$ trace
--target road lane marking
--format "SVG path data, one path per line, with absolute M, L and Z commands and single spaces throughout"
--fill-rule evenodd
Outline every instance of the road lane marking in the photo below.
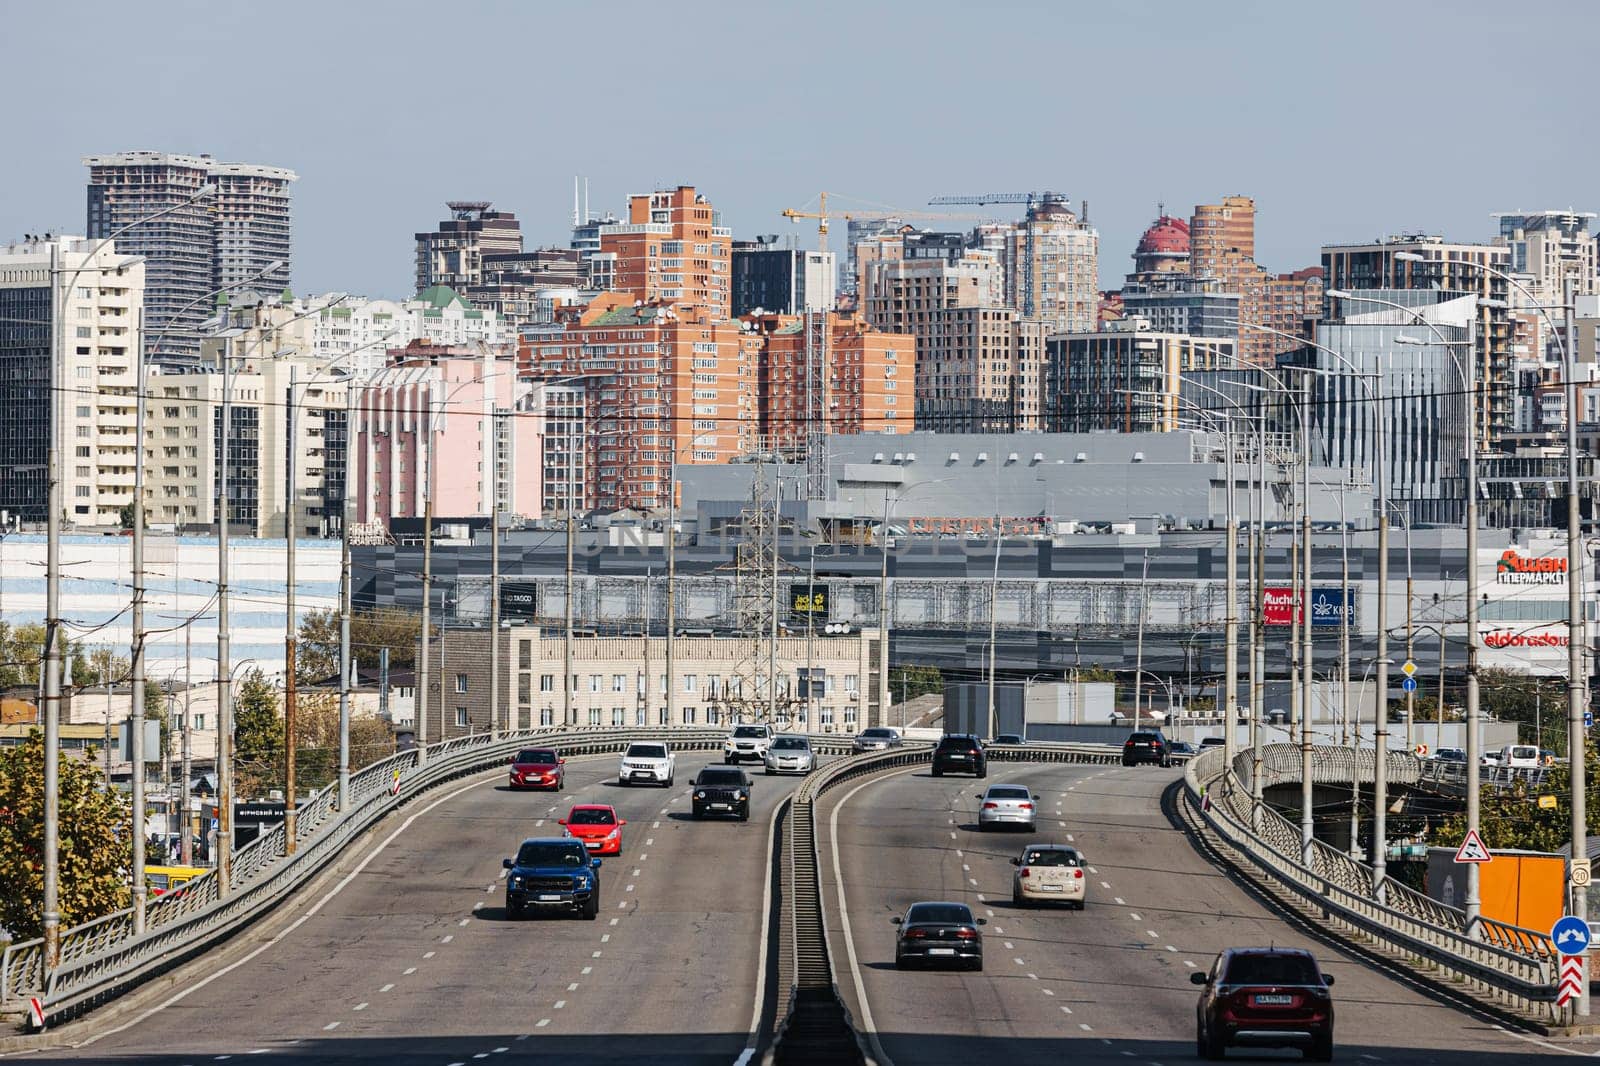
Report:
M 1115 897 L 1115 902 L 1119 905 L 1125 905 L 1125 901 L 1120 897 Z
M 369 1003 L 364 1001 L 354 1006 L 352 1010 L 357 1012 L 365 1010 L 369 1005 Z
M 458 927 L 466 927 L 470 923 L 470 919 L 462 918 L 458 923 Z
M 450 943 L 453 939 L 453 934 L 449 935 L 442 936 L 440 943 L 442 944 L 446 944 Z
M 615 926 L 619 924 L 620 919 L 616 918 L 611 919 L 609 924 L 612 926 Z M 602 939 L 606 939 L 604 936 Z
M 544 1018 L 536 1022 L 535 1028 L 542 1028 L 548 1026 L 550 1023 L 550 1019 Z
M 599 958 L 602 956 L 602 952 L 599 950 L 592 952 L 591 958 Z
M 404 976 L 414 975 L 417 971 L 417 967 L 413 966 L 406 969 L 403 973 Z
M 1102 880 L 1101 883 L 1103 888 L 1109 890 L 1111 887 L 1109 882 Z
M 428 952 L 424 953 L 422 957 L 424 960 L 433 958 L 437 954 L 433 950 Z
M 1005 948 L 1009 950 L 1014 950 L 1014 944 L 1007 940 L 1004 944 Z
M 574 983 L 569 983 L 567 991 L 572 992 L 578 990 L 579 986 L 579 982 L 572 982 Z
M 581 975 L 586 976 L 592 973 L 593 967 L 591 966 L 584 966 L 581 971 Z
M 603 934 L 600 941 L 603 944 L 608 943 L 610 938 L 610 934 Z
M 1147 929 L 1146 931 L 1147 935 L 1154 939 L 1159 939 L 1159 935 L 1155 930 L 1151 930 Z
M 633 892 L 635 888 L 635 884 L 629 883 L 625 888 L 625 892 Z
M 1142 920 L 1139 914 L 1135 913 L 1130 913 L 1130 916 L 1133 921 L 1137 922 Z
M 1019 957 L 1014 957 L 1014 963 L 1020 966 L 1024 966 L 1025 964 L 1024 960 Z
M 566 1002 L 564 999 L 555 1001 L 553 1005 L 553 1009 L 562 1009 L 566 1006 Z
M 1080 1029 L 1084 1031 L 1092 1031 L 1091 1026 L 1086 1023 L 1079 1023 Z
M 1097 869 L 1090 865 L 1087 869 L 1090 874 L 1098 875 Z
M 661 824 L 659 820 L 652 821 L 652 829 L 659 829 Z
M 1055 992 L 1048 988 L 1042 988 L 1041 990 L 1045 995 L 1053 997 L 1055 996 Z
M 333 1021 L 323 1027 L 324 1031 L 331 1031 L 337 1029 L 341 1023 L 340 1021 Z
M 394 983 L 387 983 L 379 989 L 380 993 L 385 993 L 391 991 L 395 987 Z
M 641 874 L 641 870 L 636 868 L 632 872 L 632 876 L 637 877 Z M 641 861 L 643 860 L 644 856 L 641 856 Z
M 1069 1006 L 1063 1005 L 1060 1008 L 1063 1013 L 1070 1015 L 1074 1012 L 1072 1010 Z
M 1169 945 L 1165 945 L 1165 949 L 1169 952 L 1175 953 L 1177 949 L 1173 945 L 1167 944 Z

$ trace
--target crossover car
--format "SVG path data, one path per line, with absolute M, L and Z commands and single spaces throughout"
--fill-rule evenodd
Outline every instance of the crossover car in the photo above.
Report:
M 532 788 L 560 791 L 564 786 L 564 760 L 553 749 L 523 749 L 513 757 L 509 771 L 509 787 L 513 790 Z
M 991 742 L 991 746 L 1023 746 L 1025 743 L 1024 737 L 1020 734 L 1010 733 L 1004 733 L 994 736 Z
M 1174 741 L 1169 746 L 1169 752 L 1172 757 L 1190 758 L 1198 754 L 1198 749 L 1193 745 L 1187 742 L 1181 741 Z
M 1215 736 L 1209 736 L 1199 740 L 1199 750 L 1204 751 L 1214 747 L 1225 747 L 1226 741 L 1225 737 Z
M 599 870 L 603 860 L 590 857 L 581 842 L 565 838 L 529 838 L 521 844 L 515 857 L 502 860 L 506 871 L 506 913 L 512 919 L 523 917 L 531 910 L 567 911 L 593 921 L 597 915 L 600 891 Z
M 1197 1053 L 1205 1059 L 1222 1059 L 1230 1045 L 1263 1048 L 1298 1048 L 1312 1061 L 1332 1060 L 1334 1012 L 1330 993 L 1333 977 L 1322 974 L 1312 954 L 1302 949 L 1272 948 L 1229 948 L 1219 954 L 1207 972 L 1190 974 L 1192 983 L 1203 986 L 1197 1006 Z
M 972 773 L 979 778 L 987 777 L 987 758 L 979 738 L 969 734 L 946 734 L 939 741 L 933 752 L 931 770 L 932 776 L 938 777 L 948 772 Z
M 692 800 L 692 815 L 697 820 L 710 815 L 721 815 L 748 821 L 750 812 L 752 788 L 751 779 L 738 767 L 708 766 L 701 770 L 693 783 Z
M 764 757 L 765 774 L 790 773 L 808 774 L 815 768 L 816 762 L 815 754 L 807 738 L 799 735 L 781 735 L 774 738 Z
M 1082 855 L 1076 848 L 1060 844 L 1028 845 L 1011 863 L 1016 869 L 1013 880 L 1013 905 L 1023 907 L 1038 903 L 1062 903 L 1081 911 L 1086 904 L 1087 886 Z
M 1161 733 L 1154 731 L 1137 731 L 1130 734 L 1124 743 L 1122 753 L 1122 765 L 1126 767 L 1141 763 L 1153 763 L 1168 768 L 1171 764 L 1170 750 L 1167 741 Z
M 723 749 L 724 763 L 734 764 L 747 760 L 760 762 L 764 760 L 765 754 L 775 734 L 773 727 L 768 724 L 736 724 L 729 736 L 724 740 Z
M 898 730 L 890 727 L 870 727 L 857 734 L 853 742 L 853 749 L 856 753 L 902 746 L 902 739 Z
M 626 820 L 619 817 L 614 807 L 600 804 L 579 804 L 572 807 L 567 817 L 558 821 L 563 826 L 567 837 L 578 840 L 592 853 L 605 855 L 617 855 L 621 853 L 621 828 L 626 825 Z
M 635 784 L 650 783 L 670 787 L 673 782 L 675 771 L 675 756 L 664 742 L 639 742 L 630 744 L 620 759 L 617 783 L 624 786 Z
M 1036 828 L 1036 805 L 1031 791 L 1025 786 L 1013 784 L 997 784 L 988 787 L 980 796 L 981 802 L 978 814 L 978 825 L 980 832 L 996 828 L 1020 828 L 1032 833 Z
M 968 904 L 954 902 L 920 902 L 911 905 L 903 916 L 895 916 L 891 920 L 898 928 L 895 961 L 897 969 L 905 969 L 914 964 L 946 963 L 981 971 L 983 967 L 982 935 L 979 927 L 987 923 L 984 919 L 974 917 Z

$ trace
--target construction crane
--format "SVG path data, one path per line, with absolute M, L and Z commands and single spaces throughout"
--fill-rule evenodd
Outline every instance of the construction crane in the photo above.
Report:
M 1023 204 L 1027 206 L 1024 220 L 1025 236 L 1025 248 L 1021 283 L 1023 291 L 1022 309 L 1024 316 L 1032 316 L 1034 312 L 1034 289 L 1033 280 L 1035 251 L 1034 208 L 1050 201 L 1066 201 L 1066 194 L 1050 191 L 1030 191 L 1028 192 L 993 193 L 959 196 L 939 196 L 929 200 L 930 206 L 950 205 Z
M 826 252 L 830 218 L 842 218 L 846 220 L 889 219 L 957 219 L 980 220 L 988 217 L 983 215 L 934 212 L 901 211 L 881 204 L 877 210 L 842 212 L 828 212 L 828 192 L 820 192 L 818 196 L 818 209 L 814 212 L 791 209 L 782 210 L 782 216 L 795 221 L 802 219 L 818 219 L 818 249 Z

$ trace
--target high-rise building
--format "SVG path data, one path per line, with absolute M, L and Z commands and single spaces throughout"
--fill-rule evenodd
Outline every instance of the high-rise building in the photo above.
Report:
M 137 412 L 136 353 L 147 263 L 116 244 L 55 235 L 0 248 L 0 442 L 0 508 L 28 523 L 47 520 L 47 450 L 59 414 L 59 474 L 67 521 L 73 525 L 117 527 L 121 509 L 133 502 L 133 480 L 139 452 L 133 423 Z M 60 362 L 52 352 L 52 251 L 61 282 Z M 59 396 L 52 396 L 51 366 L 57 363 Z
M 630 197 L 627 222 L 600 226 L 600 253 L 614 256 L 610 291 L 629 294 L 641 301 L 707 308 L 713 320 L 726 320 L 732 315 L 731 270 L 731 231 L 723 226 L 711 203 L 691 185 Z
M 1223 402 L 1185 384 L 1199 374 L 1214 387 L 1225 387 L 1229 379 L 1249 372 L 1238 369 L 1233 338 L 1205 338 L 1154 331 L 1147 320 L 1130 316 L 1099 331 L 1053 335 L 1047 340 L 1047 403 L 1043 418 L 1045 432 L 1172 432 L 1189 413 L 1184 400 L 1203 408 L 1224 406 Z
M 440 222 L 434 231 L 416 233 L 415 291 L 419 293 L 436 286 L 443 286 L 468 295 L 484 282 L 484 260 L 487 255 L 520 253 L 523 247 L 520 224 L 513 213 L 492 211 L 493 203 L 486 201 L 450 201 L 446 205 L 451 217 Z
M 212 312 L 208 295 L 216 290 L 278 292 L 289 286 L 291 270 L 290 184 L 298 178 L 293 171 L 276 167 L 216 161 L 208 155 L 191 156 L 147 151 L 85 156 L 90 172 L 87 197 L 88 237 L 101 239 L 133 223 L 133 228 L 118 238 L 120 249 L 146 258 L 145 346 L 148 351 L 160 350 L 192 355 L 200 350 L 199 326 Z M 209 197 L 194 199 L 208 183 L 215 188 Z M 162 211 L 162 217 L 140 222 Z
M 1248 363 L 1267 363 L 1280 354 L 1294 350 L 1307 334 L 1307 323 L 1320 313 L 1322 284 L 1320 272 L 1309 270 L 1274 276 L 1255 261 L 1255 227 L 1256 209 L 1253 199 L 1243 196 L 1226 196 L 1220 204 L 1197 204 L 1189 226 L 1190 248 L 1188 272 L 1195 277 L 1220 279 L 1224 291 L 1239 295 L 1239 356 Z M 1252 328 L 1262 326 L 1294 335 L 1289 337 Z
M 1534 212 L 1498 212 L 1499 234 L 1493 243 L 1506 246 L 1509 253 L 1507 268 L 1513 274 L 1528 276 L 1527 287 L 1536 303 L 1545 305 L 1553 318 L 1558 318 L 1553 309 L 1564 302 L 1563 277 L 1573 277 L 1573 295 L 1593 295 L 1600 291 L 1600 277 L 1597 273 L 1596 238 L 1589 231 L 1590 222 L 1598 216 L 1593 212 L 1547 210 Z M 1513 290 L 1511 297 L 1514 306 L 1527 300 Z
M 1051 331 L 1082 331 L 1094 329 L 1099 301 L 1098 274 L 1098 233 L 1070 209 L 1065 198 L 1051 194 L 1029 208 L 1025 219 L 1006 232 L 1004 254 L 1006 305 L 1047 324 Z
M 1477 390 L 1482 401 L 1476 435 L 1482 448 L 1515 431 L 1513 333 L 1506 280 L 1482 268 L 1491 267 L 1503 275 L 1509 263 L 1510 250 L 1504 246 L 1448 243 L 1438 236 L 1411 234 L 1382 238 L 1371 243 L 1323 246 L 1322 267 L 1328 289 L 1393 299 L 1393 293 L 1376 293 L 1369 290 L 1423 290 L 1414 300 L 1437 304 L 1440 294 L 1479 296 L 1471 337 Z M 1384 309 L 1382 305 L 1365 303 L 1358 299 L 1330 299 L 1324 315 L 1331 320 Z M 1399 252 L 1419 259 L 1396 259 Z
M 760 359 L 762 433 L 769 446 L 784 449 L 805 448 L 812 432 L 838 434 L 910 432 L 913 422 L 915 379 L 915 340 L 907 334 L 877 332 L 856 316 L 829 312 L 826 316 L 826 335 L 799 316 L 765 315 L 745 320 L 763 338 Z M 807 367 L 818 366 L 808 391 Z
M 836 299 L 834 253 L 778 246 L 776 236 L 765 236 L 753 241 L 734 241 L 732 248 L 733 312 L 735 317 L 742 317 L 758 310 L 778 314 L 795 314 L 832 311 Z

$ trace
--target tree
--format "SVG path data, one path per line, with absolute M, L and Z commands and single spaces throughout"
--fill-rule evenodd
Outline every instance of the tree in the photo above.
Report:
M 944 682 L 941 672 L 937 667 L 925 665 L 904 664 L 891 668 L 889 682 L 891 700 L 897 698 L 902 702 L 927 694 L 942 694 L 944 690 Z
M 1088 683 L 1115 683 L 1116 679 L 1115 673 L 1102 665 L 1096 664 L 1077 671 L 1077 680 Z
M 43 646 L 46 627 L 38 623 L 15 625 L 0 623 L 0 690 L 15 687 L 34 687 L 38 685 L 43 664 Z M 73 679 L 80 684 L 95 674 L 80 643 L 68 642 L 69 667 Z
M 391 669 L 409 668 L 414 665 L 420 636 L 420 617 L 417 613 L 397 608 L 379 608 L 352 612 L 351 620 L 351 652 L 360 668 L 374 670 L 379 668 L 381 649 L 389 648 Z M 297 677 L 304 683 L 316 682 L 337 675 L 340 655 L 340 629 L 338 612 L 332 610 L 309 613 L 302 622 L 298 634 L 297 661 Z
M 59 897 L 63 928 L 79 924 L 129 906 L 130 894 L 124 879 L 132 860 L 128 833 L 130 812 L 119 793 L 106 791 L 91 748 L 87 759 L 63 758 L 59 760 L 60 832 Z M 44 745 L 41 732 L 33 731 L 20 746 L 0 749 L 0 924 L 20 940 L 42 936 L 44 819 L 43 815 Z
M 284 753 L 284 723 L 280 715 L 277 691 L 259 669 L 253 669 L 244 677 L 234 709 L 235 764 L 240 796 L 258 795 L 281 780 L 281 766 Z
M 1549 852 L 1558 850 L 1571 841 L 1570 771 L 1567 766 L 1557 765 L 1551 769 L 1544 783 L 1535 790 L 1523 779 L 1506 789 L 1484 788 L 1481 795 L 1480 832 L 1485 844 L 1492 849 L 1521 849 Z M 1600 766 L 1592 749 L 1588 753 L 1586 783 L 1586 808 L 1589 834 L 1600 832 Z M 1457 847 L 1466 835 L 1465 814 L 1459 814 L 1441 823 L 1432 835 L 1433 842 L 1441 846 Z M 1540 807 L 1540 796 L 1554 796 L 1554 806 Z
M 338 694 L 322 689 L 301 693 L 298 697 L 296 731 L 297 788 L 317 788 L 332 782 L 337 777 L 339 746 Z M 352 716 L 350 723 L 350 766 L 353 771 L 393 754 L 394 744 L 393 737 L 386 723 L 373 716 Z
M 1535 676 L 1503 669 L 1483 668 L 1478 671 L 1481 711 L 1489 718 L 1518 723 L 1518 741 L 1533 742 L 1537 734 L 1541 745 L 1565 754 L 1566 742 L 1564 723 L 1567 695 L 1564 679 Z

